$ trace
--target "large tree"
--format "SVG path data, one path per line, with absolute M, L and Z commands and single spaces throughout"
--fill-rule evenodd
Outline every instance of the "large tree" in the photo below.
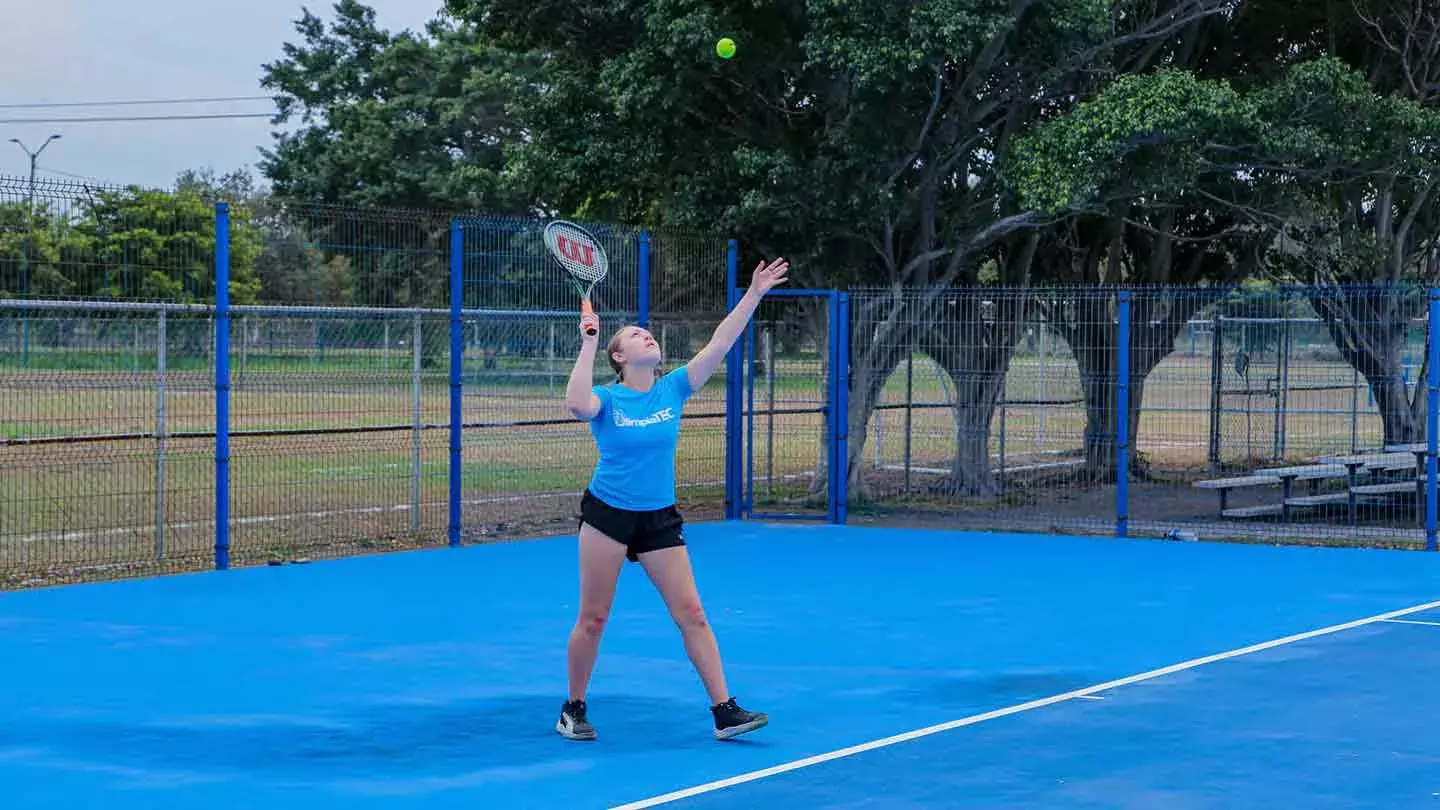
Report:
M 1414 441 L 1421 433 L 1422 402 L 1406 388 L 1401 363 L 1410 321 L 1419 315 L 1422 300 L 1415 283 L 1434 279 L 1436 239 L 1440 236 L 1440 207 L 1435 196 L 1440 172 L 1440 113 L 1405 97 L 1377 93 L 1362 74 L 1335 57 L 1324 57 L 1288 65 L 1264 82 L 1203 79 L 1187 71 L 1167 70 L 1126 77 L 1070 114 L 1046 125 L 1022 143 L 1015 180 L 1027 200 L 1043 210 L 1064 210 L 1077 217 L 1120 206 L 1127 214 L 1126 230 L 1171 240 L 1173 250 L 1190 250 L 1198 262 L 1212 261 L 1233 280 L 1262 270 L 1279 282 L 1300 282 L 1343 354 L 1368 380 L 1381 411 L 1387 442 Z M 1152 225 L 1158 220 L 1200 222 L 1201 230 L 1184 233 Z M 1119 243 L 1111 258 L 1136 254 L 1135 246 Z M 1151 357 L 1137 356 L 1134 366 L 1145 370 Z
M 1440 280 L 1440 109 L 1423 106 L 1402 96 L 1377 94 L 1361 73 L 1332 59 L 1308 66 L 1264 95 L 1262 103 L 1274 114 L 1288 115 L 1288 126 L 1277 130 L 1267 155 L 1292 182 L 1280 241 L 1273 252 L 1276 275 L 1302 282 L 1312 306 L 1325 323 L 1341 355 L 1367 380 L 1381 416 L 1384 444 L 1422 441 L 1424 434 L 1424 391 L 1429 362 L 1423 366 L 1419 385 L 1411 387 L 1404 370 L 1406 347 L 1425 311 L 1425 288 Z
M 306 8 L 295 26 L 300 40 L 283 44 L 283 57 L 263 65 L 262 85 L 276 92 L 278 111 L 274 123 L 286 126 L 259 164 L 273 189 L 264 199 L 252 201 L 256 219 L 266 224 L 273 250 L 291 272 L 274 275 L 274 262 L 263 263 L 277 296 L 306 303 L 376 306 L 443 306 L 447 297 L 449 227 L 453 215 L 470 213 L 499 214 L 529 210 L 530 197 L 514 192 L 505 174 L 507 148 L 525 135 L 508 108 L 512 99 L 526 93 L 526 58 L 489 47 L 473 27 L 440 14 L 420 32 L 381 30 L 372 9 L 357 0 L 337 0 L 329 23 Z M 427 362 L 435 362 L 434 346 L 427 345 Z
M 957 399 L 957 479 L 964 490 L 988 487 L 988 428 L 1002 371 L 1019 338 L 1025 300 L 982 313 L 983 297 L 956 293 L 982 283 L 1015 287 L 1030 284 L 1038 219 L 1009 205 L 1010 197 L 997 181 L 996 158 L 1031 121 L 1065 107 L 1110 48 L 1169 36 L 1189 20 L 1216 12 L 1222 3 L 1197 0 L 1115 4 L 1090 0 L 933 0 L 917 3 L 772 0 L 740 6 L 677 6 L 659 1 L 570 3 L 524 0 L 450 0 L 447 7 L 508 51 L 544 58 L 538 89 L 518 101 L 529 136 L 516 150 L 517 172 L 556 209 L 630 220 L 712 226 L 740 235 L 751 251 L 792 256 L 798 282 L 819 287 L 864 286 L 882 290 L 863 299 L 856 314 L 852 366 L 850 473 L 854 484 L 867 422 L 886 379 L 906 353 L 917 346 L 935 354 L 964 391 Z M 737 38 L 741 52 L 729 62 L 714 57 L 712 43 L 722 34 Z M 988 319 L 991 327 L 964 332 Z
M 1268 176 L 1277 179 L 1278 198 L 1267 208 L 1268 222 L 1281 226 L 1282 235 L 1266 265 L 1274 279 L 1299 283 L 1345 359 L 1365 377 L 1378 403 L 1386 443 L 1417 441 L 1423 434 L 1423 383 L 1409 387 L 1403 368 L 1403 347 L 1412 336 L 1403 324 L 1421 314 L 1421 287 L 1437 281 L 1435 246 L 1440 236 L 1440 205 L 1436 185 L 1440 168 L 1433 111 L 1440 105 L 1440 6 L 1428 0 L 1343 0 L 1298 4 L 1275 0 L 1246 0 L 1247 24 L 1235 26 L 1231 40 L 1217 44 L 1216 53 L 1245 67 L 1230 74 L 1235 87 L 1258 92 L 1275 125 L 1262 165 L 1279 164 Z M 1261 42 L 1276 56 L 1268 60 L 1256 58 L 1254 42 Z
M 526 209 L 527 198 L 512 193 L 505 178 L 506 147 L 524 138 L 524 132 L 509 111 L 510 100 L 527 92 L 528 57 L 492 48 L 469 26 L 440 14 L 421 32 L 389 32 L 378 27 L 373 9 L 356 0 L 337 0 L 331 24 L 306 9 L 295 25 L 301 41 L 283 43 L 283 57 L 264 65 L 261 85 L 275 92 L 278 111 L 273 123 L 292 127 L 276 134 L 274 147 L 263 151 L 262 169 L 278 197 L 292 201 L 338 203 L 365 206 L 495 213 Z
M 1052 277 L 1079 287 L 1048 294 L 1041 300 L 1047 321 L 1069 343 L 1077 362 L 1086 413 L 1084 440 L 1087 473 L 1104 479 L 1113 476 L 1118 413 L 1116 292 L 1123 286 L 1134 287 L 1130 339 L 1130 441 L 1136 436 L 1146 377 L 1174 348 L 1174 340 L 1191 316 L 1216 298 L 1196 285 L 1239 280 L 1256 269 L 1267 231 L 1249 225 L 1233 206 L 1214 204 L 1217 199 L 1249 199 L 1254 196 L 1228 160 L 1211 153 L 1208 143 L 1234 143 L 1250 134 L 1237 92 L 1222 83 L 1209 83 L 1186 71 L 1169 68 L 1119 77 L 1090 99 L 1017 140 L 1006 164 L 1005 179 L 1028 208 L 1064 216 L 1060 238 L 1048 240 L 1038 259 Z

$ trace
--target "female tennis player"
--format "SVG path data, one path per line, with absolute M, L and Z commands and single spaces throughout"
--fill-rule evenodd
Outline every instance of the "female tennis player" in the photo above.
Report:
M 781 259 L 757 265 L 748 291 L 714 331 L 708 343 L 686 364 L 661 375 L 662 350 L 648 330 L 626 325 L 611 337 L 605 354 L 618 380 L 605 386 L 593 386 L 593 368 L 599 340 L 585 330 L 599 325 L 593 313 L 581 317 L 581 349 L 567 386 L 566 405 L 572 416 L 589 422 L 599 453 L 599 461 L 582 499 L 579 532 L 580 603 L 577 620 L 567 642 L 569 693 L 556 726 L 557 732 L 568 739 L 593 740 L 597 734 L 587 717 L 586 694 L 602 635 L 610 613 L 619 574 L 626 559 L 639 563 L 660 593 L 680 631 L 688 655 L 710 699 L 716 739 L 728 739 L 767 725 L 767 715 L 742 709 L 728 691 L 716 639 L 700 601 L 682 531 L 683 520 L 676 507 L 675 459 L 683 404 L 709 380 L 748 323 L 766 292 L 784 281 L 789 262 Z

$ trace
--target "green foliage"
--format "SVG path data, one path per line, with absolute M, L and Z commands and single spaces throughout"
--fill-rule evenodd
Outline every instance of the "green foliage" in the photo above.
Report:
M 32 218 L 28 203 L 0 203 L 0 298 L 26 293 L 39 297 L 66 297 L 75 293 L 76 285 L 61 268 L 65 257 L 79 255 L 78 241 L 65 220 L 49 207 L 46 201 L 38 201 Z
M 276 92 L 279 112 L 274 123 L 299 123 L 298 130 L 278 135 L 273 149 L 265 150 L 261 166 L 277 194 L 288 199 L 373 206 L 495 211 L 519 208 L 524 203 L 507 189 L 504 145 L 519 138 L 522 129 L 508 112 L 509 100 L 528 92 L 527 77 L 532 65 L 479 39 L 473 28 L 439 17 L 422 32 L 389 33 L 377 27 L 374 11 L 356 0 L 339 0 L 334 7 L 336 19 L 330 26 L 307 9 L 295 25 L 302 42 L 284 44 L 282 58 L 264 65 L 262 85 Z
M 1207 182 L 1206 174 L 1230 172 L 1230 161 L 1209 151 L 1212 145 L 1238 143 L 1255 131 L 1253 105 L 1222 80 L 1203 80 L 1184 70 L 1164 69 L 1153 73 L 1123 76 L 1066 115 L 1046 123 L 1015 143 L 1002 175 L 1024 206 L 1052 214 L 1075 209 L 1103 209 L 1110 199 L 1144 196 L 1174 199 Z
M 73 227 L 91 250 L 90 272 L 103 274 L 103 279 L 92 276 L 91 283 L 97 294 L 108 297 L 127 297 L 186 302 L 214 301 L 215 214 L 213 205 L 198 193 L 130 189 L 122 192 L 99 192 Z M 260 289 L 251 268 L 260 249 L 259 235 L 249 224 L 243 211 L 233 212 L 230 245 L 232 303 L 254 303 Z
M 1076 269 L 1073 253 L 1029 269 L 1017 259 L 1030 224 L 1005 225 L 1008 217 L 1030 210 L 1070 228 L 1096 243 L 1116 222 L 1128 222 L 1104 250 L 1155 270 L 1122 277 L 1195 280 L 1236 274 L 1246 245 L 1231 239 L 1224 259 L 1178 275 L 1170 269 L 1193 258 L 1165 238 L 1209 239 L 1217 233 L 1286 234 L 1263 264 L 1271 273 L 1295 278 L 1322 261 L 1330 274 L 1360 279 L 1395 261 L 1396 224 L 1407 210 L 1429 211 L 1423 196 L 1435 163 L 1435 110 L 1385 92 L 1400 85 L 1376 70 L 1395 63 L 1355 13 L 1377 14 L 1384 0 L 1369 0 L 1344 13 L 1262 0 L 1220 10 L 1222 4 L 1085 0 L 923 0 L 917 3 L 762 0 L 745 4 L 676 3 L 671 0 L 450 0 L 423 33 L 381 31 L 359 0 L 338 0 L 333 24 L 306 12 L 296 25 L 302 38 L 266 67 L 266 84 L 280 94 L 281 120 L 304 125 L 279 141 L 264 167 L 282 197 L 377 205 L 544 212 L 653 226 L 675 225 L 738 236 L 752 250 L 792 256 L 801 283 L 976 283 L 1008 283 L 1099 278 Z M 1390 200 L 1392 217 L 1346 214 L 1365 199 Z M 736 59 L 716 59 L 712 44 L 722 34 L 740 43 Z M 1289 261 L 1284 251 L 1304 243 L 1304 262 Z
M 1440 110 L 1429 109 L 1398 96 L 1383 96 L 1373 90 L 1361 73 L 1335 58 L 1324 58 L 1296 66 L 1283 80 L 1257 91 L 1257 113 L 1273 124 L 1265 129 L 1264 157 L 1276 164 L 1307 173 L 1307 178 L 1324 182 L 1348 179 L 1376 171 L 1408 173 L 1434 171 L 1440 147 Z
M 75 203 L 69 211 L 61 211 L 51 199 L 37 199 L 34 218 L 28 217 L 28 203 L 0 203 L 0 295 L 61 298 L 65 297 L 204 302 L 214 302 L 215 213 L 212 201 L 195 190 L 173 192 L 131 188 L 94 191 Z M 253 268 L 262 246 L 262 237 L 243 210 L 232 211 L 230 295 L 233 303 L 257 302 L 261 287 Z
M 1325 277 L 1353 280 L 1382 277 L 1396 266 L 1397 228 L 1409 213 L 1431 235 L 1440 221 L 1432 187 L 1440 180 L 1440 112 L 1401 97 L 1376 93 L 1361 73 L 1335 58 L 1326 57 L 1295 64 L 1269 81 L 1239 92 L 1225 79 L 1203 79 L 1190 72 L 1168 69 L 1122 77 L 1067 114 L 1040 126 L 1018 141 L 1009 155 L 1004 177 L 1023 205 L 1052 214 L 1103 212 L 1116 204 L 1146 207 L 1181 206 L 1190 213 L 1237 218 L 1251 229 L 1269 230 L 1280 236 L 1270 264 L 1300 276 L 1323 267 Z
M 1270 122 L 1258 144 L 1257 177 L 1268 187 L 1270 214 L 1283 219 L 1281 245 L 1276 257 L 1278 270 L 1304 281 L 1397 283 L 1425 273 L 1427 245 L 1440 235 L 1440 200 L 1434 195 L 1440 180 L 1440 111 L 1396 95 L 1384 95 L 1372 89 L 1365 76 L 1337 59 L 1326 58 L 1296 66 L 1283 80 L 1257 92 L 1258 113 Z
M 796 260 L 796 274 L 829 284 L 887 281 L 906 275 L 903 283 L 924 285 L 945 256 L 963 246 L 978 256 L 961 264 L 972 279 L 990 239 L 974 240 L 1002 205 L 993 178 L 993 156 L 1018 125 L 1038 111 L 1048 93 L 1062 91 L 1074 71 L 1111 36 L 1109 2 L 1054 0 L 1018 5 L 1000 0 L 929 0 L 915 3 L 766 0 L 748 4 L 678 4 L 665 0 L 598 0 L 577 4 L 516 0 L 450 0 L 446 9 L 496 44 L 518 55 L 543 56 L 534 91 L 518 97 L 512 109 L 528 133 L 509 150 L 512 178 L 544 208 L 633 223 L 664 223 L 723 230 L 762 252 L 782 252 Z M 736 38 L 740 53 L 732 60 L 715 59 L 712 44 L 720 34 Z M 969 173 L 979 176 L 977 184 L 954 182 Z

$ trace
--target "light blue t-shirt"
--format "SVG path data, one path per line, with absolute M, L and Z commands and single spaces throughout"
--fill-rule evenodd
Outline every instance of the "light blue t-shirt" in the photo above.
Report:
M 640 393 L 617 383 L 592 388 L 602 406 L 590 423 L 599 453 L 599 460 L 589 486 L 594 495 L 613 507 L 631 510 L 654 510 L 674 505 L 676 488 L 675 462 L 682 407 L 691 394 L 686 367 L 682 365 L 659 378 L 648 392 Z

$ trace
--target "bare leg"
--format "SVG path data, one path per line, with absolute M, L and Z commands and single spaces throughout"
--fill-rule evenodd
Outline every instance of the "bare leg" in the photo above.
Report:
M 694 578 L 688 551 L 683 545 L 643 553 L 638 557 L 647 574 L 659 591 L 673 619 L 680 628 L 687 654 L 700 677 L 713 705 L 722 703 L 730 697 L 725 679 L 717 641 L 702 606 Z
M 588 524 L 582 524 L 579 535 L 580 603 L 577 619 L 569 638 L 567 650 L 570 700 L 584 700 L 595 663 L 602 635 L 612 606 L 619 574 L 625 559 L 626 547 Z

